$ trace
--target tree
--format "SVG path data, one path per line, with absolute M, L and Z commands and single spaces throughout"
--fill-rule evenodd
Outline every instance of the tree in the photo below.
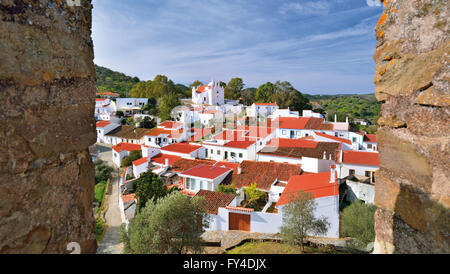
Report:
M 157 175 L 150 170 L 149 171 L 142 173 L 136 181 L 136 189 L 135 194 L 136 192 L 137 206 L 139 212 L 143 209 L 149 200 L 153 203 L 158 199 L 166 196 L 168 192 L 167 188 Z
M 126 120 L 126 124 L 131 125 L 135 125 L 136 122 L 135 121 L 133 117 L 128 117 Z
M 246 195 L 247 200 L 246 207 L 252 208 L 256 208 L 257 206 L 258 201 L 260 201 L 260 199 L 264 198 L 266 194 L 265 192 L 257 189 L 257 183 L 255 182 L 248 187 L 244 188 L 244 192 Z
M 142 158 L 142 151 L 140 150 L 135 150 L 130 152 L 129 156 L 127 156 L 122 159 L 121 166 L 124 167 L 131 166 L 133 161 L 137 160 L 138 159 Z
M 374 241 L 375 237 L 374 224 L 374 214 L 377 208 L 375 205 L 370 204 L 366 204 L 360 201 L 361 200 L 357 200 L 344 209 L 342 213 L 342 232 L 344 237 L 351 237 L 357 239 L 356 247 L 361 248 L 366 247 L 369 243 Z
M 143 128 L 150 129 L 155 127 L 156 125 L 156 124 L 155 120 L 150 118 L 151 117 L 145 116 L 141 122 L 139 124 L 139 128 Z
M 207 225 L 208 219 L 205 209 L 205 201 L 203 197 L 197 197 L 191 198 L 179 192 L 175 192 L 163 198 L 159 198 L 155 204 L 149 201 L 147 204 L 135 218 L 131 220 L 127 232 L 122 229 L 120 239 L 124 244 L 124 249 L 125 253 L 140 254 L 180 254 L 189 252 L 194 253 L 200 253 L 202 250 L 202 242 L 199 231 L 199 219 L 202 218 L 202 225 Z
M 291 244 L 299 244 L 303 252 L 304 250 L 304 240 L 306 236 L 313 234 L 324 234 L 328 231 L 329 223 L 325 218 L 317 218 L 313 215 L 316 208 L 316 204 L 311 193 L 306 193 L 300 190 L 296 195 L 292 194 L 288 196 L 288 204 L 283 206 L 283 223 L 280 230 L 280 233 L 283 240 Z
M 305 109 L 312 109 L 312 105 L 310 104 L 309 99 L 305 97 L 302 93 L 295 89 L 289 82 L 285 81 L 281 82 L 282 81 L 278 81 L 274 84 L 275 94 L 273 97 L 273 101 L 277 103 L 280 108 L 288 108 L 288 107 L 292 110 L 297 111 L 301 111 Z
M 224 97 L 228 99 L 238 99 L 241 97 L 241 93 L 244 87 L 244 84 L 242 78 L 232 78 L 225 87 L 224 90 Z
M 171 112 L 173 108 L 181 104 L 181 103 L 178 97 L 173 93 L 169 93 L 163 97 L 159 108 L 159 117 L 160 117 L 162 121 L 171 119 Z
M 119 110 L 120 111 L 116 111 L 115 115 L 119 117 L 120 118 L 124 116 L 124 112 Z
M 95 183 L 98 184 L 99 182 L 106 181 L 111 177 L 111 174 L 113 170 L 113 168 L 105 164 L 100 160 L 96 160 L 94 164 L 95 164 Z
M 203 85 L 203 83 L 201 81 L 197 80 L 194 81 L 194 82 L 189 85 L 190 89 L 192 90 L 193 87 L 197 87 Z
M 223 185 L 219 184 L 218 187 L 217 192 L 221 192 L 229 194 L 233 194 L 236 195 L 237 189 L 235 188 L 231 185 Z
M 275 94 L 275 89 L 274 85 L 270 82 L 265 83 L 267 84 L 260 85 L 256 91 L 255 95 L 256 99 L 257 102 L 266 103 L 271 103 Z
M 252 105 L 254 103 L 256 94 L 256 88 L 247 88 L 243 90 L 242 89 L 241 95 L 242 101 L 241 103 L 248 106 Z

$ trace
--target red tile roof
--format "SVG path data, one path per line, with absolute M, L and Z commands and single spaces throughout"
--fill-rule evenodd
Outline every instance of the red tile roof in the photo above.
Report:
M 116 151 L 116 152 L 120 152 L 125 151 L 125 150 L 130 152 L 136 150 L 141 150 L 141 145 L 128 143 L 124 143 L 122 142 L 112 147 L 112 149 Z
M 180 158 L 174 162 L 172 166 L 172 170 L 176 172 L 183 172 L 192 168 L 199 165 L 212 165 L 216 162 L 214 160 L 200 159 L 192 159 Z
M 179 143 L 175 143 L 165 146 L 160 149 L 162 151 L 167 151 L 181 153 L 186 154 L 190 154 L 190 153 L 199 149 L 203 147 L 202 146 L 196 145 L 192 145 L 187 142 L 183 142 Z
M 222 175 L 231 171 L 233 170 L 229 168 L 207 165 L 200 165 L 195 167 L 194 167 L 182 173 L 182 175 L 190 176 L 209 179 L 214 179 Z
M 104 101 L 107 99 L 105 98 L 96 98 L 96 101 Z
M 160 153 L 152 158 L 151 157 L 151 162 L 153 162 L 157 163 L 161 165 L 165 165 L 165 159 L 168 159 L 168 163 L 169 165 L 173 165 L 173 163 L 182 158 L 179 156 L 177 156 Z
M 377 139 L 376 134 L 365 134 L 363 138 L 363 142 L 366 142 L 377 143 Z
M 312 148 L 316 148 L 318 143 L 318 142 L 310 140 L 304 139 L 296 139 L 278 138 L 274 138 L 269 143 L 268 141 L 267 146 L 272 147 L 272 146 L 285 147 L 293 147 Z
M 337 181 L 330 183 L 331 171 L 319 173 L 309 174 L 293 176 L 289 179 L 288 183 L 278 201 L 276 206 L 279 206 L 287 204 L 291 201 L 290 198 L 295 197 L 297 193 L 301 190 L 312 194 L 314 199 L 331 196 L 339 195 L 338 185 Z M 335 171 L 335 178 L 337 178 L 337 174 Z
M 333 124 L 329 123 L 326 123 L 324 119 L 323 118 L 311 117 L 280 117 L 273 120 L 275 121 L 271 123 L 273 127 L 273 123 L 278 123 L 278 128 L 291 129 L 302 129 L 325 130 L 333 130 Z
M 239 211 L 248 212 L 252 212 L 255 210 L 252 208 L 237 207 L 235 206 L 226 206 L 225 208 L 227 209 Z
M 313 132 L 317 135 L 321 137 L 327 138 L 333 140 L 344 143 L 351 145 L 352 143 L 351 141 L 347 139 L 334 136 L 326 134 L 325 134 L 318 132 Z
M 121 94 L 109 92 L 100 92 L 96 94 L 102 96 L 108 95 L 111 96 L 118 96 Z
M 122 195 L 121 193 L 121 197 L 124 203 L 127 203 L 134 200 L 135 198 L 135 193 L 131 193 L 133 194 Z
M 205 91 L 207 87 L 210 87 L 207 85 L 203 85 L 196 88 L 196 93 L 201 93 Z
M 287 181 L 290 177 L 294 175 L 298 175 L 302 173 L 301 165 L 273 162 L 265 162 L 249 161 L 245 160 L 240 164 L 241 172 L 240 174 L 234 173 L 233 172 L 232 183 L 234 187 L 239 189 L 243 187 L 247 187 L 256 182 L 259 189 L 269 190 L 273 182 L 277 179 L 283 181 Z
M 220 167 L 224 167 L 228 168 L 233 169 L 234 172 L 236 172 L 238 167 L 239 167 L 240 163 L 227 162 L 221 161 L 219 162 L 217 162 L 216 166 Z
M 343 157 L 342 162 L 344 163 L 353 164 L 364 165 L 375 166 L 379 166 L 379 153 L 377 152 L 354 151 L 353 151 L 343 151 Z
M 161 127 L 167 129 L 176 129 L 184 125 L 182 124 L 184 123 L 173 121 L 165 121 L 163 122 L 159 124 L 158 123 L 158 127 Z
M 176 138 L 180 137 L 183 131 L 182 129 L 178 130 L 171 130 L 160 128 L 155 128 L 150 130 L 144 135 L 156 137 L 162 134 L 165 135 L 167 135 L 168 138 Z
M 206 202 L 205 208 L 206 208 L 207 213 L 217 215 L 218 213 L 218 208 L 221 207 L 225 207 L 229 205 L 233 200 L 235 197 L 235 195 L 227 193 L 211 191 L 207 190 L 199 190 L 195 196 L 204 197 Z
M 134 166 L 138 166 L 148 162 L 148 157 L 144 157 L 139 159 L 138 159 L 134 161 L 132 161 L 132 163 Z
M 97 122 L 96 123 L 96 128 L 101 128 L 106 127 L 106 126 L 111 124 L 111 122 L 109 121 L 99 121 Z
M 267 105 L 274 106 L 278 106 L 277 103 L 253 103 L 256 105 Z

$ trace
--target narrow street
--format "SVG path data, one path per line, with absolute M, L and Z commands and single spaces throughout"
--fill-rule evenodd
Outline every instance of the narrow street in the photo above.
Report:
M 107 163 L 114 168 L 114 172 L 112 173 L 111 184 L 109 188 L 105 193 L 106 197 L 105 204 L 105 218 L 107 226 L 106 231 L 103 238 L 101 242 L 98 243 L 97 254 L 121 254 L 123 245 L 119 243 L 120 229 L 122 221 L 121 219 L 118 201 L 119 197 L 119 176 L 117 172 L 117 169 L 112 162 L 112 158 L 111 147 L 107 145 L 101 144 L 103 145 L 96 145 L 99 150 L 99 158 Z

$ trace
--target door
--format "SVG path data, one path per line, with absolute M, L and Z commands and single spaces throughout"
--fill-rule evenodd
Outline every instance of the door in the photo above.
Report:
M 231 213 L 230 211 L 229 216 L 229 230 L 239 230 L 246 231 L 250 232 L 250 220 L 251 216 L 246 214 Z
M 295 134 L 294 130 L 291 130 L 290 133 L 290 138 L 293 139 L 295 138 Z
M 225 151 L 225 159 L 228 159 L 228 151 Z

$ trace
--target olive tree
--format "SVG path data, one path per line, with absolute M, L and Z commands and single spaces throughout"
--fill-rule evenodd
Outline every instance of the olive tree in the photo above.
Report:
M 205 201 L 203 197 L 198 197 L 190 198 L 180 192 L 174 192 L 153 203 L 150 200 L 147 204 L 135 218 L 131 220 L 127 232 L 122 229 L 120 239 L 124 244 L 124 252 L 135 254 L 169 254 L 200 253 L 202 250 L 202 243 L 200 235 L 200 225 L 199 220 L 201 220 L 201 225 L 207 225 L 208 221 L 205 209 Z
M 288 203 L 283 206 L 283 222 L 280 231 L 281 236 L 283 240 L 291 244 L 299 244 L 303 252 L 304 250 L 304 241 L 305 237 L 315 234 L 324 234 L 328 231 L 329 223 L 326 218 L 318 218 L 313 214 L 316 208 L 316 204 L 311 193 L 300 191 L 294 195 L 293 193 L 288 196 Z

